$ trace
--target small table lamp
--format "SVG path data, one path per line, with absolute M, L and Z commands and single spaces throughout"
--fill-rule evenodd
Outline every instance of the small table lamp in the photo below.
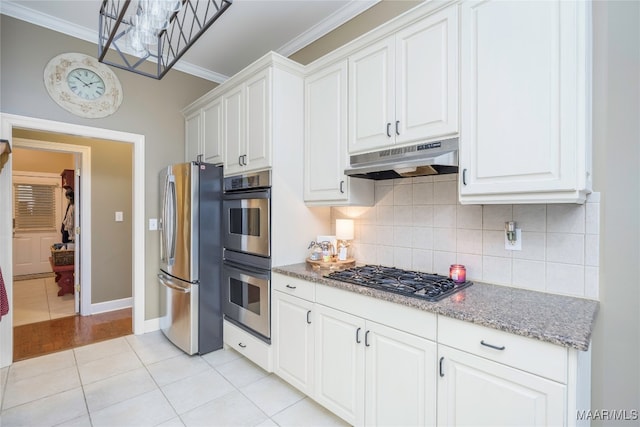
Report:
M 354 239 L 354 221 L 351 219 L 336 219 L 336 235 L 338 250 L 338 260 L 343 261 L 347 260 L 349 257 L 349 248 L 351 244 L 350 241 Z

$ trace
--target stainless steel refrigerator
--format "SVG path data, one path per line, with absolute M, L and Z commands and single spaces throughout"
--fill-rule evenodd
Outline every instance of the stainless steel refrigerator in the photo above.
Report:
M 161 286 L 160 327 L 167 338 L 188 354 L 203 354 L 222 348 L 221 275 L 222 253 L 221 228 L 222 202 L 222 167 L 205 163 L 192 162 L 168 166 L 160 172 L 160 270 L 158 277 Z

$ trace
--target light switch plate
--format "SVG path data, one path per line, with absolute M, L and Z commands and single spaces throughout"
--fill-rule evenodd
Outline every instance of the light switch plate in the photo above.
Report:
M 116 211 L 115 214 L 115 221 L 118 222 L 122 222 L 123 220 L 123 212 L 121 211 Z
M 521 251 L 522 249 L 522 236 L 520 227 L 515 229 L 516 237 L 516 241 L 513 243 L 509 242 L 507 238 L 506 231 L 504 236 L 505 244 L 505 249 L 508 250 L 517 251 Z
M 150 231 L 154 231 L 158 229 L 158 223 L 156 218 L 150 218 L 149 221 L 149 229 Z

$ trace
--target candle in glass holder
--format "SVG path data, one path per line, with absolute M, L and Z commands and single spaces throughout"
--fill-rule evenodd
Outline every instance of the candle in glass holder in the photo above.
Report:
M 458 264 L 454 264 L 450 266 L 450 268 L 449 277 L 456 283 L 464 283 L 466 280 L 466 269 L 464 265 Z

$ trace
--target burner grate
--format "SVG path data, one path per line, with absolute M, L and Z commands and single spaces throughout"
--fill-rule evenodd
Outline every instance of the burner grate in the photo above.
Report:
M 459 284 L 444 276 L 414 271 L 403 270 L 397 268 L 372 265 L 359 266 L 339 271 L 330 272 L 326 277 L 336 280 L 387 291 L 434 302 L 441 300 L 471 285 L 469 281 Z

